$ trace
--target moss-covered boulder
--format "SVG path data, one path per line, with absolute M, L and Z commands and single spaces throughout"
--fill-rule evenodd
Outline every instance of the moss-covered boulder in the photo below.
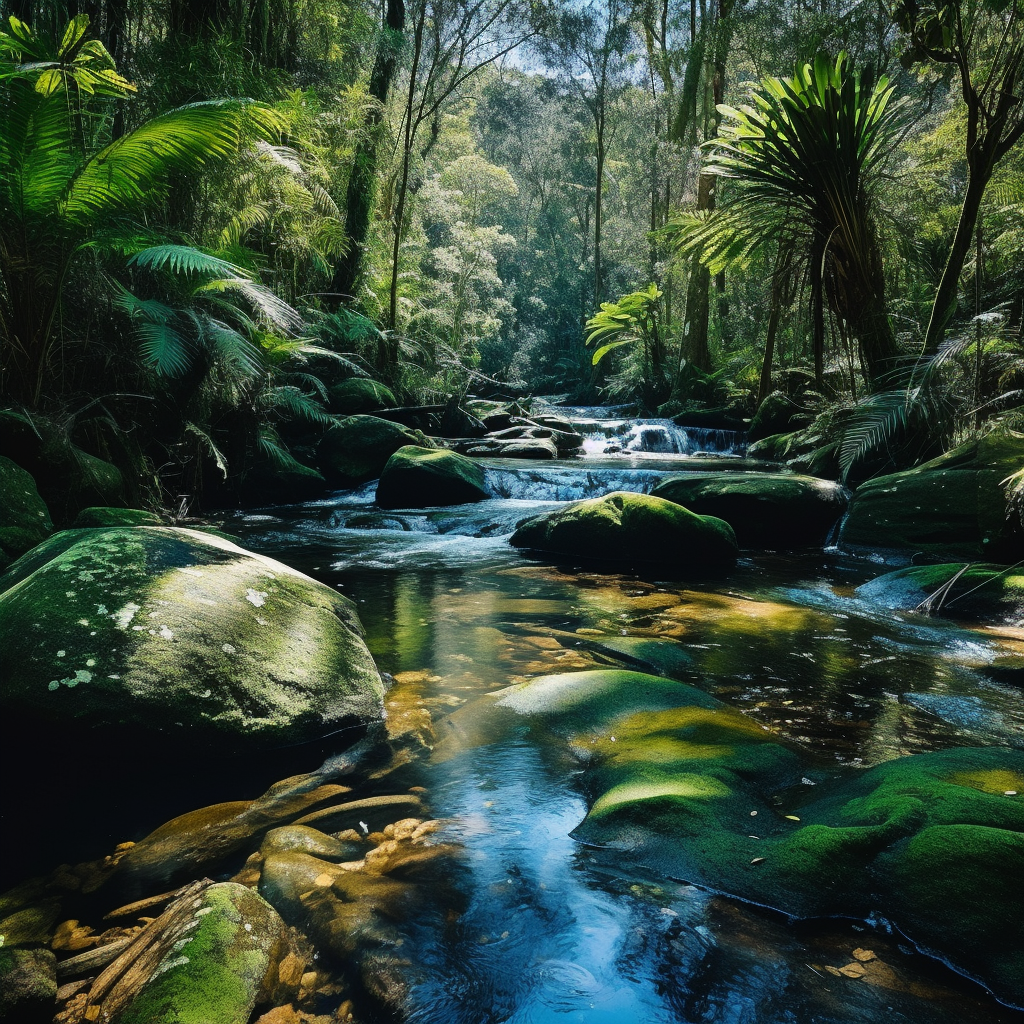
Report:
M 126 527 L 141 526 L 162 526 L 163 522 L 156 514 L 142 510 L 136 509 L 101 507 L 90 507 L 79 512 L 72 524 L 72 528 Z
M 248 1024 L 255 1005 L 269 997 L 277 980 L 275 968 L 286 947 L 286 930 L 280 916 L 258 893 L 237 883 L 211 884 L 196 899 L 190 925 L 182 930 L 181 938 L 166 950 L 137 995 L 117 1019 L 122 1024 Z
M 0 1021 L 4 1024 L 50 1024 L 57 1009 L 56 961 L 53 952 L 42 949 L 8 948 L 0 948 Z
M 854 548 L 894 549 L 909 552 L 922 551 L 949 558 L 984 559 L 1012 562 L 1024 555 L 1024 538 L 1019 521 L 1007 515 L 1004 481 L 1024 465 L 1024 435 L 1010 432 L 993 434 L 961 446 L 914 469 L 875 478 L 861 485 L 855 492 L 840 534 L 840 546 Z
M 382 712 L 383 684 L 363 640 L 353 604 L 329 588 L 276 561 L 245 550 L 215 535 L 186 529 L 144 527 L 70 530 L 56 535 L 18 560 L 0 579 L 0 631 L 6 640 L 0 649 L 0 715 L 9 723 L 33 716 L 42 723 L 117 726 L 136 734 L 157 732 L 188 745 L 213 745 L 222 751 L 282 745 L 307 740 L 347 725 L 374 721 Z
M 376 494 L 376 503 L 385 509 L 448 506 L 483 500 L 489 496 L 485 484 L 485 471 L 474 461 L 453 451 L 425 449 L 414 445 L 407 445 L 395 452 L 388 461 L 381 475 Z
M 629 565 L 655 565 L 661 570 L 674 573 L 726 569 L 735 564 L 738 548 L 733 528 L 719 518 L 699 515 L 665 498 L 624 492 L 614 492 L 603 497 L 576 502 L 562 509 L 535 517 L 521 524 L 511 538 L 512 546 L 551 554 Z
M 798 917 L 837 916 L 889 920 L 921 948 L 989 986 L 1001 1000 L 1024 1005 L 1024 893 L 1017 882 L 1024 867 L 1024 752 L 1004 748 L 954 749 L 902 758 L 871 768 L 826 775 L 798 753 L 781 745 L 758 723 L 687 685 L 638 673 L 593 671 L 542 677 L 488 696 L 491 741 L 501 711 L 520 720 L 505 723 L 504 734 L 516 735 L 524 720 L 532 731 L 551 733 L 584 767 L 581 782 L 590 810 L 573 837 L 594 846 L 624 850 L 657 870 Z M 472 738 L 472 705 L 453 715 L 453 731 Z
M 664 478 L 653 490 L 652 494 L 676 503 L 699 515 L 718 517 L 732 526 L 741 547 L 801 547 L 822 545 L 846 508 L 847 500 L 842 487 L 833 481 L 803 475 L 758 473 L 753 472 L 706 475 L 675 475 Z
M 30 474 L 9 459 L 0 456 L 0 570 L 5 568 L 20 555 L 45 539 L 52 532 L 52 524 L 48 509 L 38 493 L 34 480 Z
M 990 564 L 953 563 L 904 568 L 881 576 L 859 587 L 856 592 L 859 598 L 893 609 L 912 611 L 916 609 L 953 618 L 1019 621 L 1024 613 L 1024 574 L 1019 567 Z
M 352 487 L 380 476 L 390 457 L 403 446 L 415 445 L 427 448 L 434 447 L 432 442 L 419 431 L 376 417 L 365 415 L 349 416 L 326 432 L 317 450 L 318 467 L 331 486 Z
M 762 440 L 770 436 L 783 433 L 794 429 L 794 423 L 805 416 L 803 409 L 782 391 L 774 391 L 768 395 L 758 408 L 750 423 L 748 431 L 748 439 L 753 442 Z
M 374 410 L 397 406 L 397 400 L 389 388 L 377 381 L 367 378 L 350 378 L 332 386 L 329 390 L 329 412 L 346 416 L 373 412 Z

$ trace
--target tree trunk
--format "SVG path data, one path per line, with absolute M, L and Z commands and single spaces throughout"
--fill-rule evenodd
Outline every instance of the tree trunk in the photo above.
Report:
M 369 93 L 377 102 L 367 113 L 364 124 L 364 134 L 357 149 L 347 188 L 345 225 L 349 240 L 349 249 L 336 265 L 330 289 L 332 295 L 329 303 L 336 307 L 342 297 L 353 294 L 356 290 L 371 219 L 376 182 L 378 151 L 383 112 L 397 68 L 405 22 L 405 0 L 388 0 L 387 11 L 369 83 Z
M 687 363 L 704 372 L 709 372 L 712 367 L 708 338 L 709 332 L 709 292 L 711 281 L 710 273 L 697 256 L 691 264 L 686 300 L 682 354 Z M 701 173 L 698 183 L 698 210 L 712 210 L 714 206 L 714 177 Z
M 781 300 L 774 287 L 772 291 L 770 313 L 766 333 L 765 351 L 760 375 L 757 399 L 758 408 L 771 391 L 771 379 L 773 368 L 775 346 L 779 322 L 781 318 Z
M 930 354 L 936 354 L 943 340 L 945 331 L 956 312 L 960 276 L 974 238 L 974 229 L 979 215 L 984 192 L 991 174 L 991 169 L 987 174 L 973 161 L 969 161 L 967 189 L 959 220 L 946 264 L 934 298 L 925 341 L 925 351 Z M 984 160 L 983 167 L 989 166 L 989 160 Z

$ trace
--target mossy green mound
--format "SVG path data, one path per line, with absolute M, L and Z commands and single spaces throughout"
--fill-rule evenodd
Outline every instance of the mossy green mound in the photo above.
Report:
M 396 406 L 398 403 L 393 393 L 384 385 L 377 381 L 367 378 L 350 378 L 329 388 L 329 410 L 333 413 L 344 415 L 351 415 L 367 413 L 380 409 Z
M 79 512 L 73 523 L 72 528 L 124 527 L 141 526 L 163 526 L 162 520 L 156 514 L 142 510 L 105 507 L 90 507 Z
M 4 569 L 21 554 L 43 541 L 52 531 L 52 524 L 48 510 L 38 493 L 35 482 L 31 475 L 9 459 L 0 456 L 0 570 Z
M 990 434 L 980 440 L 961 445 L 942 456 L 913 469 L 876 478 L 861 485 L 855 493 L 840 534 L 840 546 L 923 551 L 950 558 L 982 558 L 1012 562 L 1024 556 L 1024 539 L 1019 522 L 1007 517 L 1004 481 L 1024 465 L 1024 435 L 1009 432 Z
M 329 429 L 318 446 L 317 459 L 320 470 L 331 486 L 352 487 L 380 476 L 390 457 L 403 446 L 414 445 L 432 449 L 433 443 L 420 432 L 390 421 L 367 415 L 357 415 L 348 417 Z
M 11 1024 L 50 1024 L 57 1009 L 57 991 L 55 957 L 49 950 L 0 948 L 0 1021 Z
M 163 956 L 136 997 L 118 1018 L 124 1024 L 247 1024 L 257 1003 L 268 996 L 276 977 L 276 965 L 286 946 L 285 926 L 275 910 L 254 891 L 236 883 L 220 883 L 207 887 L 197 899 L 191 927 Z
M 591 809 L 573 837 L 595 846 L 622 850 L 659 871 L 798 917 L 887 918 L 920 947 L 989 986 L 1000 999 L 1015 1005 L 1024 1004 L 1024 893 L 1017 882 L 1024 867 L 1024 752 L 1003 748 L 964 748 L 917 755 L 826 778 L 800 754 L 780 744 L 758 723 L 687 685 L 634 672 L 594 671 L 541 677 L 488 697 L 492 722 L 508 714 L 553 737 L 585 767 L 580 781 Z M 454 730 L 472 736 L 473 710 L 469 708 L 452 716 Z M 506 734 L 515 734 L 515 721 L 499 723 Z
M 794 421 L 806 416 L 805 411 L 782 391 L 774 391 L 768 395 L 758 408 L 750 423 L 748 431 L 748 439 L 752 442 L 760 441 L 766 438 L 792 430 Z
M 210 745 L 224 751 L 301 742 L 349 724 L 369 722 L 382 714 L 383 684 L 366 647 L 352 602 L 291 568 L 208 533 L 165 527 L 65 530 L 23 556 L 0 579 L 0 628 L 6 640 L 0 652 L 1 708 L 9 723 L 27 713 L 44 722 L 125 727 L 138 732 L 162 732 L 189 744 Z
M 856 592 L 857 596 L 892 609 L 925 611 L 950 617 L 1020 620 L 1024 606 L 1024 574 L 1019 567 L 985 564 L 952 563 L 948 564 L 909 567 L 885 574 L 859 587 Z
M 757 473 L 750 472 L 693 476 L 674 475 L 665 478 L 653 489 L 652 494 L 681 505 L 698 515 L 713 516 L 723 520 L 733 527 L 740 545 L 744 547 L 797 547 L 822 545 L 840 518 L 847 505 L 844 490 L 835 482 L 805 475 Z
M 453 451 L 427 449 L 413 445 L 408 445 L 401 448 L 390 457 L 381 475 L 376 494 L 377 504 L 384 508 L 402 508 L 450 506 L 483 500 L 489 496 L 485 486 L 485 471 L 474 461 Z
M 671 501 L 650 495 L 614 492 L 602 497 L 576 502 L 563 509 L 535 517 L 521 524 L 510 539 L 513 546 L 551 554 L 630 565 L 651 564 L 670 573 L 725 569 L 735 564 L 738 546 L 732 526 L 718 518 L 699 515 Z

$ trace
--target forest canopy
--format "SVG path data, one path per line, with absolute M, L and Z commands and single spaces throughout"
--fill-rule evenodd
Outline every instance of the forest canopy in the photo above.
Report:
M 472 395 L 635 404 L 640 412 L 700 421 L 748 422 L 770 397 L 795 411 L 773 435 L 774 455 L 831 475 L 909 466 L 979 432 L 1019 423 L 1022 392 L 1024 13 L 1020 0 L 931 0 L 878 5 L 756 0 L 350 0 L 101 0 L 66 3 L 21 1 L 0 3 L 0 407 L 9 432 L 119 467 L 139 501 L 234 500 L 273 475 L 317 476 L 309 451 L 360 393 L 388 406 L 445 406 Z

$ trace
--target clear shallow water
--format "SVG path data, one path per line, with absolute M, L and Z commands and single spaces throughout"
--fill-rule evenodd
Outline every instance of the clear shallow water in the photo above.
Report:
M 456 734 L 446 726 L 446 714 L 495 689 L 539 674 L 623 664 L 612 647 L 617 638 L 653 640 L 662 671 L 714 693 L 804 748 L 821 765 L 865 766 L 908 753 L 966 744 L 1024 745 L 1024 716 L 1017 687 L 1002 681 L 993 668 L 1020 653 L 1021 638 L 1012 631 L 981 631 L 871 607 L 852 598 L 853 588 L 879 568 L 822 554 L 747 557 L 725 580 L 684 583 L 600 573 L 572 565 L 553 566 L 525 559 L 507 545 L 507 535 L 519 520 L 557 503 L 551 487 L 602 493 L 619 485 L 624 470 L 547 466 L 543 491 L 535 465 L 512 470 L 505 463 L 505 481 L 521 471 L 520 492 L 537 494 L 452 509 L 381 513 L 372 507 L 372 487 L 290 510 L 231 518 L 224 526 L 248 546 L 282 559 L 340 589 L 356 602 L 378 665 L 396 677 L 394 696 L 413 695 L 431 711 L 440 743 L 410 770 L 463 852 L 455 880 L 465 899 L 461 914 L 438 922 L 428 915 L 405 922 L 402 955 L 418 966 L 410 994 L 413 1021 L 435 1024 L 680 1021 L 750 1023 L 1024 1021 L 1024 1015 L 998 1006 L 983 991 L 881 931 L 853 922 L 795 923 L 632 865 L 626 856 L 580 846 L 567 837 L 586 812 L 572 759 L 523 730 L 510 736 L 491 731 L 486 720 Z M 868 980 L 835 975 L 860 947 L 876 954 Z M 644 490 L 658 471 L 643 469 L 630 482 Z

